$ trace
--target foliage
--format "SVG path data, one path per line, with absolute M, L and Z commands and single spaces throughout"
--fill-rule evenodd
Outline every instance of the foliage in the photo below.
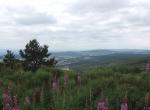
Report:
M 8 67 L 12 69 L 14 68 L 15 60 L 16 62 L 15 55 L 9 50 L 7 50 L 7 52 L 5 56 L 4 57 L 3 61 L 7 68 Z
M 41 46 L 40 46 L 39 42 L 35 39 L 31 40 L 30 41 L 27 45 L 26 45 L 24 50 L 20 50 L 20 54 L 24 61 L 23 64 L 24 69 L 30 71 L 35 71 L 33 72 L 37 71 L 37 70 L 42 64 L 46 64 L 47 65 L 52 66 L 56 64 L 56 62 L 54 58 L 50 59 L 49 60 L 49 56 L 52 54 L 48 53 L 48 47 L 47 45 Z
M 84 109 L 86 102 L 89 110 L 95 110 L 97 102 L 101 97 L 102 91 L 103 89 L 103 96 L 107 99 L 109 110 L 119 110 L 120 102 L 122 97 L 127 96 L 128 100 L 129 110 L 142 110 L 145 105 L 145 96 L 147 96 L 150 101 L 150 97 L 146 94 L 150 94 L 150 82 L 149 78 L 150 74 L 144 71 L 139 72 L 127 70 L 123 70 L 123 74 L 121 69 L 114 70 L 113 68 L 115 67 L 97 66 L 83 71 L 81 75 L 81 86 L 76 86 L 74 78 L 77 74 L 73 71 L 67 71 L 69 77 L 69 81 L 67 85 L 68 86 L 64 86 L 63 75 L 67 72 L 62 70 L 51 68 L 43 67 L 38 70 L 34 75 L 32 72 L 26 72 L 19 70 L 7 70 L 7 68 L 0 72 L 0 77 L 1 83 L 0 90 L 3 90 L 7 86 L 11 87 L 13 91 L 15 91 L 18 96 L 20 106 L 21 110 L 25 110 L 27 109 L 24 105 L 23 98 L 28 95 L 32 100 L 32 96 L 33 90 L 37 95 L 35 104 L 31 104 L 29 110 L 48 110 L 46 109 L 53 110 L 80 110 Z M 51 83 L 54 74 L 59 75 L 60 84 L 60 88 L 58 92 L 54 91 L 51 87 Z M 41 87 L 43 87 L 44 93 L 44 100 L 42 103 L 39 98 L 41 90 Z M 2 108 L 2 103 L 0 100 L 0 105 Z M 44 88 L 41 84 L 45 83 Z M 2 91 L 0 93 L 2 96 Z M 127 69 L 129 68 L 124 68 Z

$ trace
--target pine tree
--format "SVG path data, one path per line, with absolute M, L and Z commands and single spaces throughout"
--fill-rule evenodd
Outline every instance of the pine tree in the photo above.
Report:
M 16 61 L 14 53 L 9 50 L 8 49 L 6 55 L 4 55 L 4 57 L 3 61 L 7 68 L 8 67 L 10 68 L 13 69 L 15 64 L 15 59 Z
M 30 42 L 26 45 L 24 50 L 20 50 L 20 54 L 23 59 L 23 66 L 25 70 L 29 71 L 33 71 L 33 72 L 37 71 L 40 66 L 48 63 L 46 62 L 52 59 L 49 58 L 51 54 L 49 53 L 48 52 L 48 47 L 47 45 L 41 46 L 40 46 L 39 42 L 35 39 L 32 40 L 30 40 Z M 55 65 L 55 63 L 53 63 L 49 66 L 51 66 Z M 54 60 L 55 62 L 55 59 Z

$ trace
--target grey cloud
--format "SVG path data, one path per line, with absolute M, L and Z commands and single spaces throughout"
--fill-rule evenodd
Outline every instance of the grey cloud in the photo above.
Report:
M 146 41 L 150 40 L 149 39 L 150 23 L 149 17 L 150 19 L 150 13 L 148 4 L 142 4 L 142 5 L 137 2 L 137 0 L 133 3 L 131 0 L 75 0 L 76 3 L 72 2 L 69 6 L 65 6 L 66 11 L 65 9 L 64 13 L 57 13 L 55 17 L 48 15 L 49 11 L 46 12 L 27 7 L 11 8 L 8 9 L 8 13 L 6 15 L 7 19 L 0 20 L 0 23 L 4 23 L 0 27 L 2 35 L 5 36 L 5 40 L 14 38 L 13 43 L 15 40 L 19 43 L 15 47 L 24 47 L 25 43 L 31 39 L 36 38 L 42 43 L 52 45 L 54 49 L 61 50 L 76 50 L 81 49 L 104 48 L 146 48 L 150 47 Z M 10 22 L 13 22 L 11 26 L 8 26 Z M 138 45 L 141 41 L 143 44 Z M 5 41 L 0 40 L 1 43 Z M 23 42 L 22 44 L 18 42 Z M 145 41 L 143 40 L 148 39 Z
M 89 12 L 93 13 L 98 12 L 102 13 L 108 11 L 106 12 L 120 10 L 118 9 L 124 8 L 130 6 L 130 0 L 84 0 L 80 1 L 82 0 L 77 0 L 77 2 L 70 7 L 72 12 L 84 14 L 85 13 L 91 13 Z
M 137 1 L 123 0 L 104 0 L 106 1 L 98 0 L 81 0 L 83 1 L 78 1 L 74 4 L 72 6 L 70 9 L 72 11 L 69 13 L 74 15 L 74 14 L 78 16 L 83 16 L 81 17 L 85 18 L 81 24 L 83 24 L 78 26 L 80 26 L 80 29 L 82 25 L 82 29 L 86 29 L 87 24 L 92 28 L 100 31 L 102 30 L 98 28 L 101 27 L 106 28 L 106 30 L 111 30 L 109 31 L 107 32 L 112 32 L 110 31 L 116 29 L 120 29 L 123 33 L 124 29 L 126 34 L 126 30 L 133 30 L 131 29 L 136 27 L 135 26 L 139 27 L 142 26 L 143 28 L 148 27 L 149 27 L 150 21 L 149 19 L 150 15 L 150 11 L 149 10 L 150 4 L 147 3 L 147 5 L 145 2 L 140 4 L 141 3 Z M 105 24 L 103 25 L 95 25 L 99 23 L 99 22 L 103 24 L 104 22 Z M 115 19 L 117 20 L 112 20 Z
M 24 25 L 43 25 L 56 24 L 57 22 L 54 16 L 50 15 L 45 12 L 41 12 L 37 11 L 33 8 L 28 6 L 23 6 L 25 7 L 6 7 L 7 11 L 7 13 L 6 13 L 13 21 L 14 22 L 17 24 Z
M 32 14 L 24 15 L 16 18 L 15 21 L 16 19 L 16 23 L 23 25 L 44 25 L 55 24 L 56 23 L 56 19 L 54 17 L 44 13 L 34 13 Z
M 146 15 L 142 16 L 140 14 L 142 13 L 139 13 L 135 15 L 132 16 L 132 15 L 129 17 L 127 19 L 128 22 L 136 26 L 145 26 L 143 27 L 147 26 L 150 27 L 150 18 L 149 20 L 150 16 L 150 10 Z

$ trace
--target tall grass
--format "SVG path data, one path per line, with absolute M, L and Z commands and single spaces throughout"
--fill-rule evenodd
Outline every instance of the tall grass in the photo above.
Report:
M 126 96 L 127 98 L 129 110 L 142 110 L 146 104 L 145 99 L 149 105 L 150 100 L 150 81 L 149 77 L 150 73 L 144 71 L 138 72 L 132 70 L 132 71 L 123 72 L 119 70 L 115 70 L 110 67 L 101 67 L 91 68 L 81 72 L 81 84 L 82 85 L 78 86 L 75 81 L 76 71 L 67 71 L 68 76 L 69 74 L 69 79 L 68 83 L 64 86 L 64 78 L 65 71 L 53 68 L 46 68 L 44 67 L 40 69 L 35 73 L 29 72 L 25 72 L 21 70 L 11 70 L 5 69 L 2 71 L 0 71 L 0 95 L 2 96 L 3 90 L 8 87 L 12 91 L 16 94 L 19 102 L 20 110 L 77 110 L 83 110 L 84 108 L 88 108 L 88 110 L 96 110 L 97 102 L 102 96 L 103 91 L 103 98 L 107 99 L 108 105 L 108 110 L 119 110 L 120 105 L 122 97 Z M 52 90 L 51 82 L 53 79 L 54 74 L 58 74 L 58 78 L 60 83 L 59 91 Z M 27 108 L 24 104 L 24 99 L 27 95 L 30 99 L 31 103 Z M 0 108 L 4 108 L 3 107 L 2 97 L 0 99 Z M 33 93 L 35 93 L 35 103 L 33 100 Z

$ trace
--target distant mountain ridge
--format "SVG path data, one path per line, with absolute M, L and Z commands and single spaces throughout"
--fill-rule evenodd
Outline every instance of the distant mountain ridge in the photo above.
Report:
M 105 49 L 99 49 L 101 50 L 96 50 L 82 51 L 73 51 L 59 52 L 53 52 L 52 54 L 57 57 L 80 57 L 87 56 L 85 57 L 90 56 L 99 56 L 112 54 L 121 53 L 119 54 L 123 53 L 136 54 L 150 54 L 150 50 L 145 50 L 131 49 L 111 49 L 113 50 L 109 49 L 111 50 L 107 49 L 109 50 Z
M 145 57 L 150 55 L 150 50 L 134 49 L 98 49 L 96 50 L 77 51 L 73 51 L 59 52 L 52 52 L 52 56 L 56 56 L 55 57 L 58 61 L 57 67 L 58 66 L 71 66 L 85 64 L 101 64 L 106 62 L 110 62 L 112 59 L 116 59 L 117 60 L 122 58 L 135 57 Z M 0 59 L 2 62 L 3 57 L 6 52 L 6 48 L 4 51 L 4 49 L 0 49 Z M 17 50 L 11 51 L 15 53 L 16 58 L 20 58 L 19 53 Z
M 84 66 L 82 65 L 86 66 L 93 65 L 105 64 L 116 61 L 121 60 L 125 60 L 138 58 L 141 59 L 139 58 L 144 58 L 150 56 L 150 50 L 138 50 L 134 49 L 132 50 L 128 49 L 120 50 L 119 49 L 113 50 L 106 50 L 102 49 L 104 50 L 95 50 L 87 51 L 71 52 L 64 52 L 58 53 L 60 52 L 54 53 L 53 52 L 54 57 L 55 55 L 58 61 L 58 64 L 56 65 L 60 66 L 75 67 L 80 66 Z
M 52 52 L 50 50 L 50 53 L 52 53 L 53 56 L 60 57 L 74 57 L 89 56 L 98 56 L 111 54 L 118 53 L 127 53 L 142 54 L 150 54 L 150 50 L 138 49 L 94 49 L 96 50 L 92 50 L 78 51 L 68 51 L 56 52 Z M 12 50 L 10 49 L 0 49 L 0 56 L 3 56 L 6 52 L 8 50 Z M 19 52 L 19 49 L 13 49 L 12 52 L 18 56 Z

